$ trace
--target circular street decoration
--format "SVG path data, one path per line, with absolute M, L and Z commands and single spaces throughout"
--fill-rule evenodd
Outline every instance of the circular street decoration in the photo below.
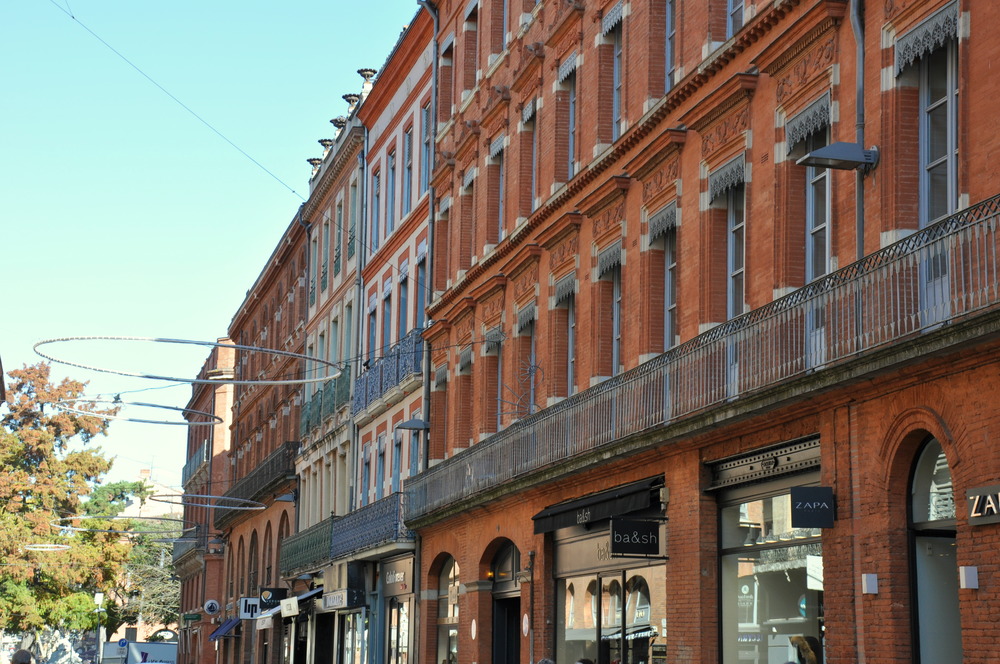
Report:
M 36 544 L 28 544 L 23 547 L 23 551 L 46 552 L 64 551 L 70 549 L 70 545 L 65 544 L 43 543 L 38 543 Z
M 165 494 L 157 494 L 149 496 L 150 500 L 173 505 L 201 507 L 208 509 L 251 510 L 264 510 L 267 506 L 260 502 L 241 498 L 207 494 L 183 494 L 179 495 Z
M 223 419 L 211 413 L 185 408 L 152 403 L 134 402 L 124 402 L 119 399 L 76 398 L 53 402 L 52 405 L 64 411 L 86 416 L 98 417 L 102 419 L 141 423 L 189 426 L 202 426 L 219 424 L 223 423 Z M 90 412 L 68 404 L 81 404 L 104 405 L 125 408 L 129 406 L 146 407 L 179 412 L 205 418 L 205 421 L 191 421 L 184 419 L 180 421 L 146 419 Z
M 124 376 L 191 384 L 214 384 L 223 383 L 237 385 L 295 385 L 325 382 L 338 377 L 341 372 L 339 364 L 334 362 L 293 352 L 255 346 L 216 342 L 192 340 L 144 337 L 86 336 L 47 339 L 36 343 L 33 347 L 36 354 L 49 361 L 94 371 Z M 135 372 L 74 362 L 43 353 L 39 348 L 44 345 L 76 341 L 100 341 L 139 342 L 203 346 L 213 348 L 225 348 L 308 361 L 313 366 L 321 366 L 326 368 L 324 375 L 308 378 L 239 380 L 222 376 L 215 378 L 195 378 L 166 376 L 158 374 Z
M 79 516 L 63 517 L 50 521 L 50 526 L 57 529 L 78 532 L 107 533 L 126 535 L 164 535 L 171 532 L 178 532 L 185 533 L 197 529 L 197 524 L 183 519 L 164 517 L 122 516 L 97 516 L 77 515 Z M 133 530 L 121 528 L 115 529 L 86 528 L 70 525 L 74 521 L 78 522 L 85 519 L 115 522 L 141 521 L 146 522 L 159 522 L 165 524 L 179 524 L 162 530 Z M 184 524 L 194 524 L 189 526 Z

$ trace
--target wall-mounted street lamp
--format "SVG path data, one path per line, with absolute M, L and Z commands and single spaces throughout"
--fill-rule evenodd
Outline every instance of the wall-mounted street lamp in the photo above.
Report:
M 879 149 L 874 146 L 869 149 L 864 149 L 859 143 L 841 142 L 835 142 L 817 149 L 807 154 L 796 161 L 798 165 L 845 170 L 853 170 L 862 167 L 866 173 L 876 166 L 879 160 Z

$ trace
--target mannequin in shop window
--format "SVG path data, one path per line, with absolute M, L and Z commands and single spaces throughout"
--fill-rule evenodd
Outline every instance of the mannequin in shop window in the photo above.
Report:
M 790 642 L 796 649 L 797 657 L 797 661 L 788 662 L 787 664 L 822 664 L 822 651 L 819 642 L 815 637 L 797 635 L 789 637 Z

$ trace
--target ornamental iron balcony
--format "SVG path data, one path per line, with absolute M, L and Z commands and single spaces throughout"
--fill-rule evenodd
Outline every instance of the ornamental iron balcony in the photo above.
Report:
M 289 536 L 281 542 L 280 560 L 279 564 L 282 577 L 293 577 L 306 571 L 314 570 L 330 561 L 333 526 L 336 517 L 330 517 L 298 533 Z
M 182 471 L 182 486 L 186 485 L 189 480 L 209 461 L 211 452 L 210 441 L 206 439 L 199 447 L 195 453 L 188 459 Z
M 299 441 L 288 441 L 274 451 L 249 473 L 238 481 L 222 495 L 228 498 L 233 498 L 256 501 L 296 477 L 294 460 L 299 448 Z M 221 508 L 216 510 L 214 524 L 216 529 L 221 530 L 241 513 L 246 513 L 240 510 Z
M 360 374 L 355 382 L 352 414 L 356 414 L 365 410 L 389 391 L 405 382 L 408 378 L 422 375 L 424 341 L 419 330 L 415 329 L 411 331 L 402 339 L 390 348 L 384 356 L 374 361 L 368 369 Z
M 333 522 L 330 560 L 334 560 L 393 543 L 415 543 L 415 535 L 403 524 L 403 493 L 398 492 L 354 510 Z
M 407 518 L 409 522 L 569 458 L 597 450 L 631 435 L 672 423 L 710 407 L 756 394 L 790 380 L 886 350 L 893 345 L 1000 305 L 1000 196 L 996 196 L 928 227 L 766 305 L 716 327 L 639 366 L 528 417 L 407 481 Z

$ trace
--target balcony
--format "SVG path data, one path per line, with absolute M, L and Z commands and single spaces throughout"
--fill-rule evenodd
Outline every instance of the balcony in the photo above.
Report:
M 331 517 L 300 533 L 288 537 L 282 543 L 280 558 L 281 575 L 286 578 L 318 568 L 334 560 L 395 544 L 404 544 L 403 549 L 410 550 L 415 542 L 415 534 L 404 526 L 402 518 L 403 493 L 394 493 L 382 499 L 353 511 L 341 517 Z
M 331 517 L 301 532 L 289 536 L 281 542 L 280 563 L 281 576 L 288 578 L 310 570 L 314 570 L 330 561 L 333 526 L 336 517 Z
M 296 440 L 285 443 L 264 459 L 262 463 L 245 476 L 237 481 L 230 489 L 223 494 L 225 497 L 256 501 L 296 477 L 294 460 L 300 446 Z M 233 509 L 216 509 L 214 522 L 215 528 L 221 530 L 234 520 L 238 515 L 247 513 L 243 510 Z
M 582 467 L 610 454 L 641 449 L 636 435 L 676 425 L 675 436 L 701 425 L 695 416 L 711 407 L 725 404 L 745 412 L 860 377 L 878 368 L 909 361 L 997 331 L 999 316 L 984 315 L 1000 308 L 1000 199 L 999 195 L 958 213 L 767 305 L 725 323 L 633 369 L 528 417 L 406 482 L 407 523 L 428 522 L 478 495 L 483 500 L 522 483 L 563 472 L 574 464 Z M 716 424 L 721 414 L 706 414 L 702 425 Z M 661 442 L 662 434 L 647 443 Z
M 304 440 L 317 429 L 321 428 L 323 423 L 326 419 L 335 415 L 342 408 L 350 404 L 350 388 L 351 382 L 350 371 L 345 369 L 338 377 L 326 382 L 316 393 L 303 408 L 300 417 L 300 437 Z
M 211 450 L 209 440 L 205 440 L 199 447 L 197 451 L 188 459 L 182 471 L 182 486 L 185 486 L 190 479 L 209 461 Z
M 330 555 L 332 560 L 356 554 L 395 543 L 415 543 L 415 535 L 403 524 L 403 493 L 398 492 L 352 511 L 334 522 Z
M 424 341 L 419 330 L 413 330 L 398 342 L 381 358 L 375 360 L 369 369 L 359 375 L 354 384 L 354 394 L 352 406 L 352 415 L 358 416 L 384 400 L 385 396 L 396 388 L 400 388 L 410 379 L 420 379 L 422 375 Z

